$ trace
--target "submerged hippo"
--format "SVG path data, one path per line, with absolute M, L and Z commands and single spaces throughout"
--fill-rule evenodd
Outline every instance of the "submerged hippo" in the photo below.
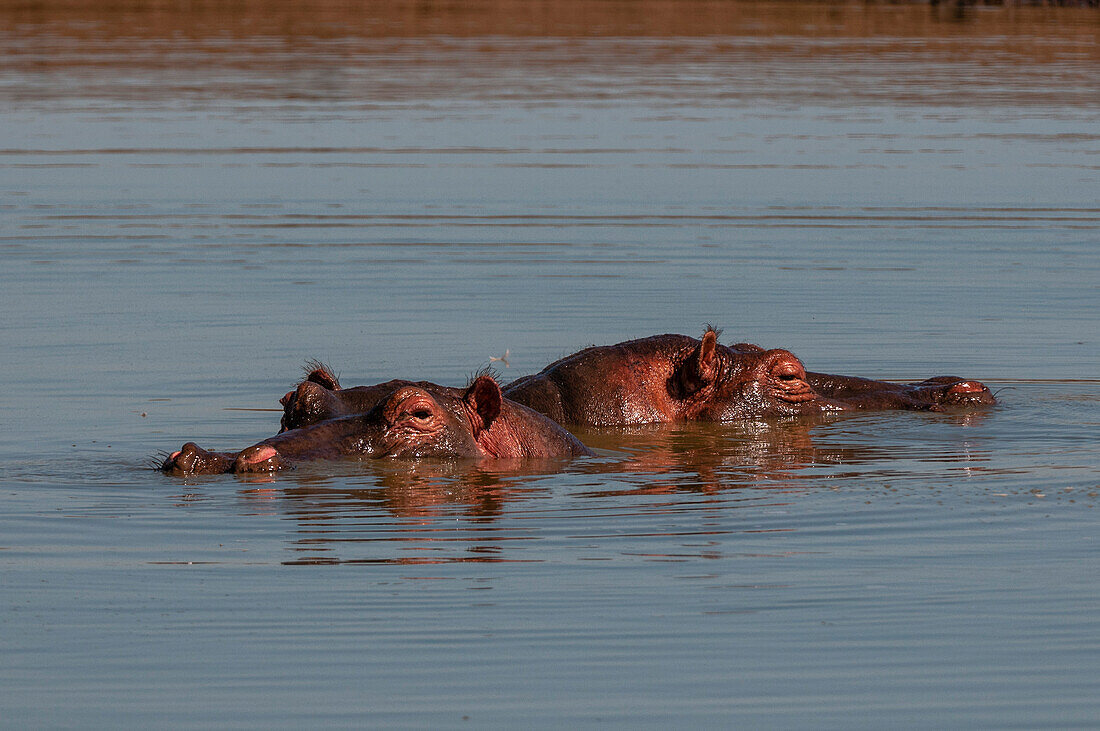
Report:
M 982 383 L 954 377 L 940 377 L 914 384 L 898 384 L 866 379 L 806 372 L 800 360 L 787 350 L 767 350 L 747 343 L 724 347 L 717 342 L 719 331 L 709 327 L 699 340 L 681 335 L 662 335 L 606 346 L 591 347 L 553 363 L 537 374 L 519 379 L 503 389 L 506 397 L 526 405 L 560 423 L 608 426 L 692 420 L 731 421 L 753 416 L 792 415 L 868 409 L 940 410 L 947 406 L 994 403 L 993 395 Z
M 290 429 L 236 453 L 209 452 L 190 442 L 167 458 L 161 466 L 162 471 L 175 475 L 261 472 L 281 469 L 301 461 L 351 456 L 371 457 L 524 459 L 569 457 L 593 454 L 583 444 L 548 418 L 502 397 L 500 387 L 492 377 L 485 375 L 477 377 L 467 389 L 449 388 L 430 383 L 397 382 L 364 413 L 330 419 L 300 428 Z

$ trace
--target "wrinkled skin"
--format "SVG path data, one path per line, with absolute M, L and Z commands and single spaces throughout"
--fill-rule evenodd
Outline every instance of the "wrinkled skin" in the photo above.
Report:
M 302 461 L 335 458 L 343 456 L 413 458 L 528 459 L 592 455 L 590 451 L 559 426 L 542 415 L 502 398 L 499 386 L 490 376 L 480 376 L 465 390 L 424 383 L 397 382 L 364 413 L 329 419 L 300 428 L 290 429 L 236 453 L 209 452 L 190 442 L 167 458 L 161 466 L 162 471 L 175 475 L 268 472 L 285 468 Z
M 991 391 L 979 382 L 952 377 L 935 378 L 916 384 L 899 384 L 858 378 L 806 372 L 800 360 L 787 350 L 767 350 L 751 344 L 724 346 L 717 344 L 718 332 L 709 328 L 700 340 L 680 335 L 662 335 L 606 346 L 591 347 L 553 363 L 538 374 L 522 378 L 505 387 L 505 395 L 563 424 L 610 426 L 693 420 L 724 422 L 759 416 L 781 416 L 872 409 L 941 410 L 946 407 L 995 403 Z

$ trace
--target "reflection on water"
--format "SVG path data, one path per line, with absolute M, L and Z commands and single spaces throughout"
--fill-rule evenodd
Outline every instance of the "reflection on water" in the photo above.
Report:
M 990 470 L 990 446 L 968 440 L 959 430 L 978 428 L 991 415 L 972 411 L 933 415 L 900 415 L 912 429 L 933 429 L 949 438 L 947 443 L 929 450 L 869 437 L 879 425 L 888 425 L 897 415 L 763 421 L 729 425 L 703 424 L 660 425 L 584 432 L 579 435 L 604 456 L 568 462 L 515 464 L 389 460 L 350 461 L 309 466 L 283 475 L 190 479 L 210 491 L 238 483 L 246 510 L 282 516 L 296 524 L 292 563 L 423 563 L 545 561 L 538 551 L 549 524 L 567 518 L 578 537 L 598 538 L 607 528 L 606 521 L 630 517 L 635 536 L 652 535 L 670 539 L 701 534 L 694 512 L 771 508 L 796 500 L 806 491 L 832 487 L 847 480 L 933 480 L 945 472 Z M 671 522 L 657 533 L 638 533 L 639 525 L 662 515 Z M 719 535 L 731 532 L 724 529 L 702 533 Z
M 1094 726 L 1097 708 L 1097 392 L 1096 291 L 1100 218 L 1100 24 L 1092 7 L 641 0 L 224 3 L 54 0 L 0 3 L 0 359 L 5 378 L 0 429 L 0 718 L 9 726 L 383 726 L 672 725 L 773 727 Z M 324 462 L 274 476 L 173 479 L 143 468 L 146 456 L 190 438 L 209 446 L 252 443 L 278 429 L 277 403 L 307 358 L 325 359 L 360 384 L 404 377 L 455 385 L 490 362 L 509 381 L 583 347 L 671 331 L 697 335 L 705 321 L 726 329 L 725 339 L 793 349 L 813 370 L 904 381 L 954 373 L 1004 387 L 993 410 L 584 432 L 601 456 L 562 464 Z
M 895 103 L 958 119 L 946 106 L 1012 107 L 1017 115 L 1034 106 L 1045 116 L 1051 105 L 1094 108 L 1098 83 L 1092 71 L 1100 57 L 1095 11 L 1076 8 L 975 9 L 962 20 L 941 8 L 910 4 L 881 7 L 856 4 L 642 0 L 638 2 L 500 2 L 422 7 L 420 3 L 294 3 L 272 8 L 265 2 L 173 8 L 157 4 L 112 4 L 108 13 L 97 2 L 45 3 L 37 13 L 17 4 L 3 6 L 0 98 L 21 107 L 96 111 L 117 121 L 130 109 L 148 122 L 165 123 L 162 113 L 181 105 L 181 115 L 201 113 L 208 104 L 226 116 L 307 117 L 325 123 L 371 117 L 382 122 L 397 109 L 411 106 L 439 119 L 454 119 L 474 112 L 490 122 L 494 107 L 509 106 L 514 112 L 568 101 L 604 105 L 643 101 L 655 108 L 650 119 L 690 125 L 706 120 L 715 108 L 760 103 L 833 107 L 842 118 L 880 119 L 879 112 L 863 105 Z M 906 155 L 904 129 L 865 129 L 867 145 Z M 202 148 L 201 141 L 181 134 L 162 150 Z M 961 153 L 950 134 L 929 138 L 943 153 Z M 618 153 L 636 135 L 625 135 L 605 151 Z M 446 151 L 460 153 L 495 151 L 457 144 Z M 134 152 L 129 144 L 111 144 L 102 152 Z M 344 151 L 321 143 L 305 149 L 317 153 Z M 805 129 L 793 139 L 815 139 L 819 130 Z M 671 144 L 672 152 L 695 153 L 694 147 Z M 246 148 L 263 151 L 253 138 Z M 1079 128 L 1073 134 L 1096 135 Z

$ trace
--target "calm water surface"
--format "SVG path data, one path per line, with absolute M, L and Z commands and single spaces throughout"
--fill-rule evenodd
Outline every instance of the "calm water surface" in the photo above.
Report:
M 0 412 L 0 727 L 388 725 L 392 726 L 645 725 L 1090 727 L 1100 718 L 1100 439 L 1100 90 L 1097 10 L 679 2 L 393 4 L 382 11 L 314 1 L 279 10 L 244 1 L 231 13 L 58 1 L 0 12 L 0 362 L 6 382 Z M 277 431 L 278 402 L 309 357 L 328 361 L 350 386 L 404 376 L 455 385 L 491 361 L 505 382 L 585 346 L 672 331 L 698 335 L 707 321 L 725 329 L 723 340 L 791 348 L 811 369 L 904 380 L 951 373 L 1001 387 L 998 407 L 978 413 L 857 415 L 835 420 L 657 427 L 579 433 L 600 455 L 563 464 L 319 463 L 266 479 L 165 477 L 146 468 L 150 457 L 192 439 L 207 447 L 244 447 Z

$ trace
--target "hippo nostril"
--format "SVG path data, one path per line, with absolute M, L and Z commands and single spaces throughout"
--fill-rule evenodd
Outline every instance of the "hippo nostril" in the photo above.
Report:
M 949 389 L 950 393 L 962 395 L 982 393 L 988 390 L 982 383 L 978 382 L 963 381 L 955 384 Z
M 240 472 L 272 471 L 280 468 L 279 453 L 273 446 L 260 444 L 247 449 L 239 454 L 233 466 L 233 471 Z
M 271 446 L 264 445 L 248 450 L 240 456 L 240 461 L 246 464 L 256 464 L 270 459 L 277 455 L 277 450 Z
M 785 381 L 797 380 L 802 377 L 802 370 L 794 363 L 786 362 L 788 363 L 781 363 L 773 370 L 773 374 L 777 379 Z

